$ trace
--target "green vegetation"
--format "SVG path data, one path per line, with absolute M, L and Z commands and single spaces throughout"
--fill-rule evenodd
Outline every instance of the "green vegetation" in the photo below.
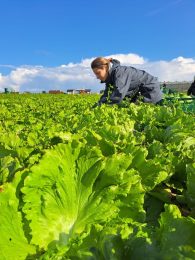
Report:
M 156 106 L 152 104 L 142 104 L 138 105 L 126 103 L 116 106 L 103 105 L 92 109 L 93 104 L 98 100 L 99 96 L 95 95 L 51 95 L 47 94 L 21 95 L 10 95 L 0 95 L 0 215 L 0 244 L 1 260 L 18 260 L 26 259 L 59 260 L 63 259 L 110 260 L 138 259 L 162 260 L 167 259 L 174 260 L 195 259 L 195 120 L 192 110 L 184 109 L 183 105 L 176 101 L 163 106 Z

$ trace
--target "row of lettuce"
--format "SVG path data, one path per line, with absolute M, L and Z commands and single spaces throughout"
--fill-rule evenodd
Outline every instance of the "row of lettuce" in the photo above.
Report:
M 0 136 L 0 248 L 2 260 L 25 259 L 114 259 L 195 259 L 195 253 L 195 120 L 194 113 L 184 113 L 180 104 L 170 104 L 162 106 L 155 106 L 151 104 L 130 104 L 125 102 L 118 106 L 101 105 L 101 107 L 91 108 L 99 97 L 95 95 L 84 96 L 78 95 L 36 95 L 1 95 L 0 100 Z

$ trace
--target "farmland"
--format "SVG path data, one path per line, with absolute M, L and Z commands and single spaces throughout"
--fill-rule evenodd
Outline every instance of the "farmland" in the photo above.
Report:
M 57 259 L 108 259 L 112 260 L 135 259 L 169 259 L 174 260 L 195 259 L 195 122 L 194 113 L 186 113 L 180 104 L 157 106 L 150 104 L 130 104 L 125 102 L 117 106 L 102 105 L 101 107 L 91 108 L 98 99 L 98 95 L 52 95 L 47 94 L 15 95 L 0 95 L 0 137 L 0 244 L 1 260 L 34 259 Z

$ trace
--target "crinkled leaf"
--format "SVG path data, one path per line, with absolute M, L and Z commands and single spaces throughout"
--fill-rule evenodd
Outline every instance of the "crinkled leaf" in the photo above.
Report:
M 35 246 L 29 245 L 24 233 L 23 226 L 22 217 L 21 212 L 18 211 L 18 206 L 19 202 L 16 196 L 16 187 L 12 184 L 6 184 L 1 188 L 0 195 L 0 253 L 0 260 L 13 260 L 25 259 L 28 255 L 36 253 Z
M 188 202 L 190 207 L 195 207 L 195 163 L 187 165 L 187 194 Z
M 93 151 L 80 150 L 80 147 L 72 144 L 60 144 L 52 150 L 47 151 L 40 163 L 32 168 L 31 172 L 25 180 L 23 191 L 25 205 L 23 209 L 27 219 L 31 221 L 30 226 L 32 230 L 32 241 L 30 242 L 46 248 L 49 243 L 55 240 L 60 240 L 60 243 L 66 244 L 69 237 L 75 233 L 81 233 L 84 229 L 86 225 L 98 221 L 105 221 L 110 217 L 115 215 L 116 207 L 111 199 L 116 195 L 109 186 L 104 189 L 95 188 L 94 184 L 104 165 L 97 152 Z M 111 197 L 110 201 L 106 198 Z
M 131 167 L 137 170 L 139 173 L 142 179 L 142 183 L 144 187 L 147 191 L 151 190 L 158 184 L 165 180 L 168 176 L 167 168 L 158 161 L 152 160 L 146 160 L 147 152 L 147 150 L 143 148 L 142 148 L 136 152 L 135 155 L 135 156 L 132 161 Z
M 195 220 L 190 217 L 182 217 L 180 212 L 176 205 L 165 205 L 165 212 L 161 214 L 160 223 L 159 233 L 159 237 L 161 249 L 161 255 L 163 255 L 165 260 L 168 256 L 171 259 L 195 259 Z

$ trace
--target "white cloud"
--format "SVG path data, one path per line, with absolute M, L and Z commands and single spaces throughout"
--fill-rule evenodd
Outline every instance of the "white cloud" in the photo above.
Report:
M 166 61 L 148 62 L 146 65 L 146 69 L 152 73 L 158 76 L 160 81 L 192 81 L 194 77 L 195 73 L 195 59 L 189 58 L 178 57 L 170 61 Z
M 43 90 L 47 91 L 50 89 L 56 89 L 65 90 L 69 88 L 90 88 L 94 91 L 98 91 L 104 87 L 104 85 L 99 83 L 93 74 L 90 68 L 90 63 L 95 57 L 84 59 L 79 63 L 74 63 L 64 64 L 57 67 L 31 66 L 28 65 L 17 67 L 10 65 L 9 66 L 11 70 L 6 76 L 1 73 L 1 67 L 8 65 L 0 65 L 0 91 L 3 91 L 6 86 L 17 91 L 27 91 L 38 92 Z M 162 60 L 158 61 L 151 61 L 136 54 L 131 53 L 127 54 L 117 54 L 106 56 L 118 59 L 122 65 L 130 65 L 140 69 L 144 69 L 153 75 L 158 77 L 160 81 L 192 81 L 195 74 L 195 58 L 190 58 L 178 57 L 169 61 Z
M 140 55 L 129 53 L 131 54 L 117 54 L 109 56 L 107 57 L 113 57 L 111 58 L 117 59 L 122 63 L 120 64 L 127 65 L 141 65 L 145 63 L 146 61 L 143 57 L 139 56 Z

